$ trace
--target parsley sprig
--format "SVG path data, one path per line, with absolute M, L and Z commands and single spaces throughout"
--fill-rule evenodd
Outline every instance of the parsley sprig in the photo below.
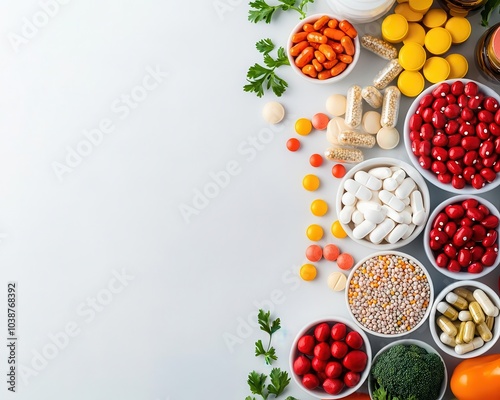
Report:
M 284 65 L 290 65 L 290 64 L 285 51 L 283 47 L 279 47 L 277 51 L 277 59 L 273 58 L 269 53 L 276 47 L 270 38 L 262 39 L 256 43 L 256 48 L 263 56 L 265 67 L 257 63 L 250 67 L 247 73 L 247 80 L 249 83 L 243 86 L 244 92 L 255 92 L 259 98 L 264 95 L 264 89 L 271 89 L 279 98 L 286 90 L 288 83 L 284 80 L 275 74 L 275 70 Z
M 489 20 L 493 11 L 500 6 L 500 0 L 488 0 L 484 6 L 483 10 L 481 11 L 481 15 L 482 19 L 481 24 L 482 26 L 487 27 L 489 23 Z
M 248 376 L 248 380 L 247 381 L 251 392 L 262 397 L 262 399 L 266 400 L 271 394 L 277 397 L 282 393 L 291 380 L 286 371 L 282 371 L 278 368 L 273 368 L 269 376 L 271 382 L 266 386 L 267 375 L 263 374 L 260 374 L 253 370 Z M 244 400 L 256 400 L 255 397 L 247 396 Z M 285 400 L 297 400 L 297 399 L 289 395 Z
M 256 0 L 249 3 L 251 9 L 249 10 L 248 19 L 250 21 L 256 23 L 260 21 L 265 21 L 266 23 L 270 23 L 274 14 L 278 10 L 286 11 L 289 10 L 293 10 L 297 11 L 300 15 L 300 19 L 304 19 L 306 17 L 307 5 L 309 3 L 314 3 L 314 0 L 301 0 L 297 6 L 297 0 L 278 0 L 281 4 L 273 6 L 267 4 L 265 0 Z
M 255 357 L 263 355 L 265 360 L 265 364 L 271 365 L 273 360 L 277 360 L 275 349 L 271 345 L 272 337 L 275 332 L 281 328 L 280 321 L 279 317 L 271 321 L 270 315 L 270 311 L 265 312 L 260 308 L 258 315 L 258 322 L 261 330 L 269 334 L 269 338 L 267 348 L 264 348 L 263 342 L 259 339 L 255 344 Z

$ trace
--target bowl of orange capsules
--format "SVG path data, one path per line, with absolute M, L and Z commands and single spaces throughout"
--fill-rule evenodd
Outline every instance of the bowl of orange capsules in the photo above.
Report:
M 359 58 L 360 48 L 358 33 L 355 27 L 347 20 L 324 14 L 315 14 L 304 19 L 294 27 L 288 39 L 287 52 L 291 67 L 298 74 L 308 81 L 322 84 L 333 83 L 345 78 L 354 68 Z

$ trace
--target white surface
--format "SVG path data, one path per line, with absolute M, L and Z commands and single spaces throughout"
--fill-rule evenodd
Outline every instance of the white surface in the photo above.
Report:
M 315 171 L 308 163 L 309 155 L 328 147 L 323 133 L 316 132 L 303 139 L 300 153 L 288 153 L 284 142 L 294 135 L 294 119 L 323 111 L 327 95 L 344 92 L 351 83 L 366 85 L 387 62 L 363 50 L 357 69 L 347 79 L 331 87 L 308 84 L 284 66 L 278 73 L 291 84 L 282 99 L 288 115 L 280 125 L 268 127 L 260 114 L 265 102 L 277 99 L 270 93 L 261 99 L 242 90 L 248 66 L 263 59 L 254 47 L 256 40 L 267 37 L 284 46 L 290 30 L 297 22 L 297 13 L 280 14 L 271 25 L 247 23 L 248 2 L 233 0 L 183 2 L 163 1 L 68 1 L 44 21 L 38 1 L 4 0 L 0 5 L 1 42 L 0 47 L 0 258 L 1 271 L 0 342 L 6 343 L 6 281 L 18 281 L 18 362 L 30 369 L 18 374 L 17 399 L 132 400 L 243 399 L 250 394 L 245 379 L 252 369 L 267 373 L 270 369 L 252 354 L 255 340 L 266 337 L 252 324 L 259 306 L 281 318 L 283 327 L 273 340 L 280 359 L 275 365 L 286 369 L 289 347 L 298 329 L 319 316 L 337 313 L 346 316 L 343 293 L 330 293 L 325 280 L 336 264 L 320 262 L 317 281 L 304 283 L 296 277 L 308 243 L 304 229 L 317 221 L 327 230 L 336 218 L 333 207 L 324 218 L 313 217 L 308 206 L 315 197 L 325 198 L 332 207 L 338 182 L 330 176 L 330 163 Z M 69 148 L 85 147 L 84 131 L 99 127 L 110 130 L 85 158 L 73 161 L 74 169 L 59 182 L 52 163 L 65 163 Z M 230 180 L 186 222 L 178 208 L 184 204 L 192 206 L 199 189 L 213 188 L 214 174 L 226 169 L 231 172 Z M 24 24 L 38 17 L 43 25 L 15 52 L 8 38 L 11 33 L 20 35 Z M 302 176 L 316 171 L 324 183 L 315 194 L 301 188 Z M 346 239 L 335 243 L 358 259 L 373 252 Z M 473 44 L 482 31 L 476 14 L 473 20 L 474 38 L 455 48 L 471 58 Z M 393 151 L 370 150 L 366 156 L 391 156 L 407 160 L 402 141 Z M 428 266 L 420 238 L 405 249 Z M 121 97 L 130 94 L 145 97 L 141 103 L 126 106 Z M 431 187 L 431 202 L 436 205 L 449 194 Z M 436 292 L 452 281 L 433 273 Z M 0 371 L 5 380 L 8 357 L 2 344 Z M 309 7 L 309 13 L 330 11 L 321 1 Z M 301 390 L 292 383 L 287 394 L 306 399 Z M 483 280 L 497 290 L 498 271 Z M 374 22 L 359 30 L 376 34 L 380 23 Z M 373 352 L 388 342 L 372 337 Z M 417 336 L 431 341 L 427 324 Z M 490 192 L 484 196 L 499 206 L 499 198 Z M 482 81 L 472 65 L 468 77 Z M 146 78 L 158 69 L 168 75 Z M 43 364 L 38 353 L 53 356 Z M 329 232 L 321 244 L 334 240 Z M 54 348 L 51 337 L 58 341 L 60 349 Z M 449 372 L 458 360 L 449 360 Z M 139 89 L 143 82 L 152 90 Z M 405 112 L 400 112 L 400 131 Z M 0 390 L 7 392 L 6 381 Z

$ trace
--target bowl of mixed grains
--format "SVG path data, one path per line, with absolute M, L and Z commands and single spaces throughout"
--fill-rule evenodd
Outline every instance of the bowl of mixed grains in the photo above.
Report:
M 425 322 L 430 313 L 434 295 L 432 280 L 428 272 L 422 264 L 412 256 L 398 251 L 386 251 L 372 254 L 359 261 L 351 271 L 348 278 L 345 292 L 348 311 L 356 324 L 366 332 L 380 337 L 391 338 L 403 336 L 414 332 Z

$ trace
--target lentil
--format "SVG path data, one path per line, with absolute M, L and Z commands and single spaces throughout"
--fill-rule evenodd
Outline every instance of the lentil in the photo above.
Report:
M 394 254 L 374 256 L 363 263 L 354 271 L 348 287 L 348 304 L 355 319 L 366 328 L 377 333 L 392 335 L 406 333 L 414 328 L 424 318 L 430 302 L 430 284 L 426 274 L 422 268 L 413 261 L 403 256 Z
M 370 51 L 387 60 L 391 60 L 397 58 L 398 52 L 396 48 L 389 43 L 379 38 L 369 35 L 365 35 L 360 38 L 360 42 L 363 47 Z

